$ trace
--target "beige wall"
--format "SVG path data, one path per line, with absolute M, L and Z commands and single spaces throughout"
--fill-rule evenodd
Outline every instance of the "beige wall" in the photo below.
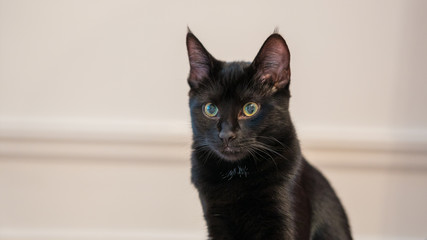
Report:
M 320 2 L 266 1 L 262 4 L 252 1 L 7 1 L 0 1 L 0 239 L 204 239 L 204 225 L 196 193 L 189 182 L 189 149 L 190 129 L 187 105 L 187 83 L 188 65 L 184 41 L 187 24 L 215 57 L 225 60 L 252 60 L 266 37 L 278 26 L 287 41 L 292 53 L 292 114 L 307 156 L 324 171 L 334 185 L 347 208 L 357 239 L 426 239 L 427 203 L 427 112 L 424 105 L 427 101 L 427 18 L 425 1 L 324 1 Z

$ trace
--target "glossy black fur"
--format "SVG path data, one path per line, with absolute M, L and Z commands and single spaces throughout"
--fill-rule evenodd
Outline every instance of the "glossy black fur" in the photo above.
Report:
M 351 239 L 350 229 L 345 212 L 332 188 L 322 174 L 308 163 L 302 156 L 299 144 L 289 113 L 290 54 L 286 44 L 280 35 L 275 33 L 268 38 L 253 62 L 221 62 L 212 57 L 194 35 L 190 31 L 186 37 L 191 69 L 188 81 L 190 85 L 190 106 L 193 132 L 192 171 L 192 181 L 198 190 L 208 228 L 209 238 L 214 240 L 237 239 L 247 240 L 254 239 L 315 239 L 340 240 Z M 242 106 L 249 101 L 258 103 L 261 107 L 258 113 L 252 118 L 240 118 Z M 219 109 L 220 115 L 216 118 L 210 118 L 204 115 L 202 110 L 205 103 L 214 103 Z M 232 138 L 226 139 L 218 137 L 220 133 L 232 134 Z M 225 145 L 235 149 L 231 153 L 223 150 Z

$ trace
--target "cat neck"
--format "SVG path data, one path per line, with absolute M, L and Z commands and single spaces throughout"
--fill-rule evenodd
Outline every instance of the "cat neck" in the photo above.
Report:
M 222 159 L 218 156 L 202 150 L 193 150 L 192 163 L 193 181 L 212 182 L 227 182 L 237 180 L 241 180 L 257 178 L 259 177 L 271 179 L 276 182 L 277 178 L 288 179 L 293 177 L 298 171 L 302 156 L 299 145 L 298 140 L 294 137 L 291 142 L 288 142 L 287 148 L 278 148 L 273 150 L 278 153 L 274 156 L 271 154 L 260 154 L 255 157 L 251 155 L 239 161 L 229 161 Z

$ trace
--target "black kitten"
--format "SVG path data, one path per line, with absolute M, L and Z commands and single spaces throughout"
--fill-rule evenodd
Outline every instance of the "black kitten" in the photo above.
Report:
M 269 240 L 292 239 L 337 239 L 341 240 L 352 239 L 346 214 L 340 202 L 327 180 L 303 158 L 295 131 L 289 114 L 290 54 L 285 40 L 277 33 L 272 34 L 265 42 L 252 63 L 242 62 L 225 62 L 217 60 L 206 50 L 198 39 L 189 31 L 187 35 L 187 46 L 190 64 L 190 71 L 188 82 L 191 88 L 189 94 L 193 134 L 192 171 L 192 181 L 198 190 L 208 228 L 209 238 L 214 240 L 235 239 L 243 240 L 256 239 Z

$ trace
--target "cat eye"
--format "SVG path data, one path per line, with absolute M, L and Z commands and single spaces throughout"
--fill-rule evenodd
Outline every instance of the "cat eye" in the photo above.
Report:
M 248 117 L 252 117 L 253 116 L 257 113 L 259 109 L 259 105 L 253 102 L 249 102 L 245 104 L 243 108 L 243 112 L 244 116 Z
M 203 110 L 204 110 L 204 114 L 208 117 L 216 117 L 218 114 L 218 110 L 217 106 L 211 103 L 207 103 L 206 105 L 205 103 Z

